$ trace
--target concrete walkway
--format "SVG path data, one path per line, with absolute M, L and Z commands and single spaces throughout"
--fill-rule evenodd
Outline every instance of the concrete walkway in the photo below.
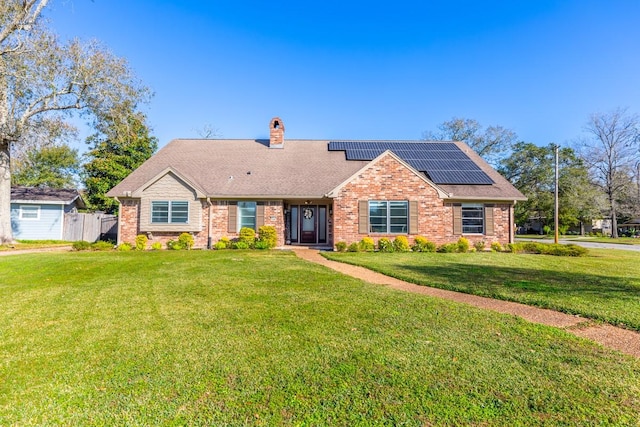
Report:
M 493 299 L 413 284 L 380 274 L 364 268 L 329 260 L 321 256 L 317 250 L 299 247 L 292 248 L 298 257 L 327 267 L 342 273 L 368 282 L 387 286 L 404 291 L 417 293 L 450 300 L 497 312 L 518 316 L 530 322 L 561 328 L 574 335 L 589 339 L 602 345 L 636 357 L 640 358 L 640 333 L 620 328 L 610 325 L 596 325 L 591 321 L 581 317 L 512 302 Z

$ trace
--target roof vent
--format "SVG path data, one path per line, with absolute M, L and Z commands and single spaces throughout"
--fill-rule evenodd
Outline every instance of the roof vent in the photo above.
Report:
M 284 133 L 285 129 L 284 125 L 282 121 L 279 117 L 276 117 L 271 120 L 270 125 L 270 133 L 269 148 L 284 148 Z

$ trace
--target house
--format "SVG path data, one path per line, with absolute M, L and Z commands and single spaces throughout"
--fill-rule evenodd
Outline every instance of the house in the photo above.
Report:
M 465 144 L 461 142 L 424 141 L 365 141 L 285 140 L 285 125 L 277 116 L 269 124 L 269 140 L 239 139 L 174 139 L 106 194 L 119 200 L 119 242 L 133 242 L 137 234 L 145 234 L 153 241 L 166 242 L 184 232 L 193 234 L 196 247 L 209 247 L 223 236 L 235 238 L 242 226 L 257 229 L 263 224 L 276 227 L 280 244 L 314 245 L 331 247 L 339 241 L 356 242 L 368 235 L 376 239 L 406 235 L 411 242 L 419 234 L 438 244 L 456 241 L 463 235 L 473 241 L 509 243 L 514 239 L 514 204 L 525 197 Z
M 76 211 L 87 207 L 78 191 L 74 189 L 59 189 L 24 187 L 11 187 L 11 222 L 13 237 L 20 240 L 65 240 L 64 232 L 65 214 L 78 212 Z

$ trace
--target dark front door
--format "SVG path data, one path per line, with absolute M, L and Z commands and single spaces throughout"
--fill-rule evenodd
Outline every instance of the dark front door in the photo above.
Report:
M 317 221 L 317 206 L 301 206 L 300 213 L 300 243 L 316 243 L 317 235 L 317 231 L 316 227 Z

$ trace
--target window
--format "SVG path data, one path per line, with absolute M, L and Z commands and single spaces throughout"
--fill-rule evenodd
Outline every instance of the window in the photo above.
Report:
M 238 202 L 238 232 L 242 227 L 247 227 L 256 230 L 256 202 Z
M 483 234 L 484 230 L 484 206 L 480 204 L 462 204 L 461 212 L 462 222 L 462 234 Z
M 189 202 L 185 201 L 151 201 L 151 222 L 154 223 L 177 224 L 184 224 L 188 223 L 189 213 Z
M 35 206 L 21 205 L 20 208 L 20 219 L 29 220 L 39 220 L 40 218 L 40 206 Z
M 408 202 L 404 201 L 369 201 L 369 232 L 376 233 L 408 233 Z

